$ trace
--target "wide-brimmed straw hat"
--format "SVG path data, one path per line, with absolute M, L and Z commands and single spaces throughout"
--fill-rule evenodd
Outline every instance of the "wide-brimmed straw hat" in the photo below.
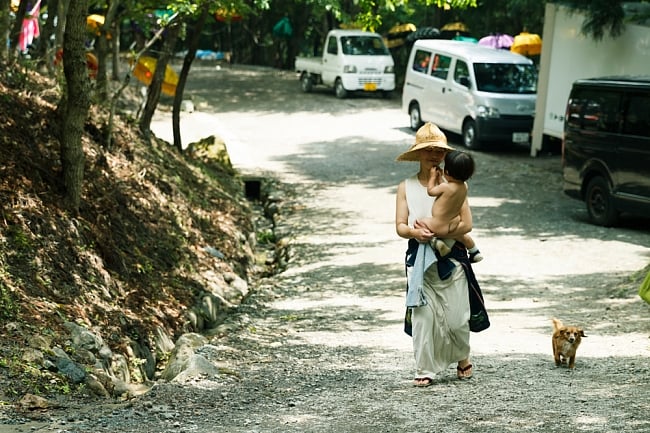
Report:
M 435 125 L 429 122 L 420 127 L 416 134 L 415 143 L 406 151 L 399 155 L 396 159 L 398 161 L 419 161 L 420 158 L 417 152 L 422 149 L 437 148 L 449 151 L 455 150 L 447 144 L 447 140 L 445 134 Z

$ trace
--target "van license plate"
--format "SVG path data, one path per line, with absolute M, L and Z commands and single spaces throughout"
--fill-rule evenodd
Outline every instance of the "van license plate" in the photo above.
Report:
M 527 143 L 529 140 L 529 133 L 515 132 L 512 136 L 512 141 L 515 143 Z
M 367 91 L 376 91 L 377 89 L 377 87 L 376 83 L 365 83 L 364 86 L 364 90 Z

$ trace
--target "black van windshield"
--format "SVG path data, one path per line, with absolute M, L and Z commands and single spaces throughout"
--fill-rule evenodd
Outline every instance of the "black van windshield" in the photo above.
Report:
M 537 89 L 537 71 L 534 65 L 512 64 L 475 63 L 474 70 L 478 90 L 486 92 L 517 94 L 535 94 Z
M 388 55 L 389 53 L 381 38 L 370 36 L 343 36 L 341 40 L 343 54 L 348 55 Z

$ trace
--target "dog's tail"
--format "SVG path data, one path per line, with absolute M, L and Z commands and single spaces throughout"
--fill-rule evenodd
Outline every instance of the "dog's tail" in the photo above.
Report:
M 563 322 L 560 320 L 554 317 L 550 320 L 552 320 L 554 332 L 561 328 L 563 327 Z

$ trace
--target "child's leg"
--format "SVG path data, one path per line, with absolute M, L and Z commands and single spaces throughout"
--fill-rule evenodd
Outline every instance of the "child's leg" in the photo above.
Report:
M 470 262 L 474 263 L 479 262 L 484 259 L 476 245 L 472 237 L 466 234 L 462 237 L 461 241 L 467 249 L 469 254 Z
M 455 239 L 449 238 L 434 238 L 432 241 L 432 247 L 438 251 L 440 255 L 444 257 L 450 253 L 452 248 L 456 241 Z
M 475 243 L 472 238 L 469 234 L 465 234 L 459 239 L 468 250 L 475 248 Z

